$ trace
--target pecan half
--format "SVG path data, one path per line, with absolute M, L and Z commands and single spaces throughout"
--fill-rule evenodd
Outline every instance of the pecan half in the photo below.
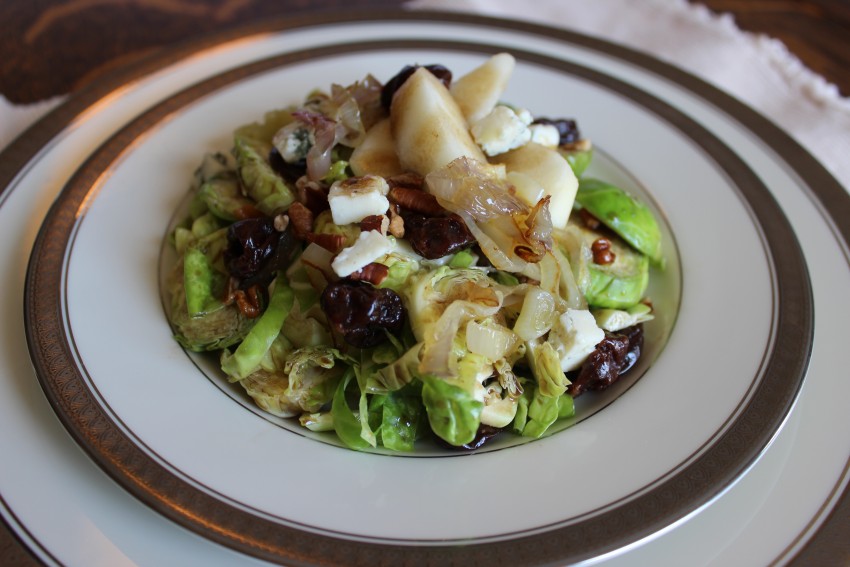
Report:
M 420 190 L 424 187 L 424 177 L 414 172 L 407 172 L 386 178 L 388 184 L 390 188 L 399 187 Z
M 447 211 L 438 202 L 434 196 L 421 190 L 402 187 L 391 187 L 388 194 L 388 199 L 392 202 L 407 210 L 429 216 L 443 216 Z
M 303 204 L 296 201 L 291 204 L 288 210 L 288 214 L 293 235 L 300 240 L 306 240 L 308 234 L 312 232 L 314 217 L 310 209 Z

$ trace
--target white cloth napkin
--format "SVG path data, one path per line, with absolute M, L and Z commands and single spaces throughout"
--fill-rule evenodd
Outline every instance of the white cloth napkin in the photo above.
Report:
M 737 28 L 731 15 L 716 15 L 703 6 L 690 4 L 684 0 L 537 0 L 528 3 L 514 0 L 412 0 L 406 7 L 461 11 L 562 27 L 624 45 L 657 57 L 709 82 L 748 104 L 782 127 L 824 164 L 846 188 L 850 189 L 850 99 L 841 97 L 836 87 L 808 69 L 777 39 L 745 32 Z
M 56 97 L 46 101 L 25 105 L 13 105 L 4 97 L 0 95 L 0 150 L 2 150 L 27 128 L 52 109 L 64 101 L 66 97 Z

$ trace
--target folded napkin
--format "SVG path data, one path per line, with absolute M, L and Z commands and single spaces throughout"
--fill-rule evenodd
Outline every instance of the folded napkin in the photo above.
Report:
M 0 151 L 4 148 L 29 126 L 63 101 L 66 97 L 58 97 L 42 102 L 25 105 L 14 105 L 0 94 Z
M 850 188 L 850 99 L 840 97 L 838 89 L 805 67 L 780 41 L 761 35 L 743 32 L 737 28 L 730 14 L 716 15 L 703 6 L 680 0 L 536 0 L 532 3 L 513 0 L 414 0 L 405 5 L 410 8 L 461 11 L 557 26 L 624 45 L 657 57 L 709 82 L 753 107 L 783 128 L 824 164 L 846 188 Z

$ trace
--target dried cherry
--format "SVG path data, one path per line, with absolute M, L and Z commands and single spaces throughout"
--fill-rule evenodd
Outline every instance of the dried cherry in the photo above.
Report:
M 642 325 L 636 325 L 615 333 L 606 333 L 605 337 L 588 357 L 567 389 L 569 395 L 576 397 L 585 391 L 594 390 L 602 390 L 610 386 L 631 369 L 640 357 L 643 343 L 643 332 Z
M 457 216 L 432 217 L 416 214 L 404 215 L 405 229 L 405 236 L 416 252 L 427 259 L 437 259 L 469 247 L 477 242 L 462 219 Z
M 621 376 L 630 370 L 637 362 L 641 356 L 644 340 L 643 325 L 635 325 L 618 332 L 628 337 L 629 341 L 628 349 L 624 360 L 621 364 L 619 373 Z
M 559 145 L 571 144 L 579 141 L 581 137 L 576 121 L 572 119 L 560 119 L 536 118 L 531 124 L 548 124 L 556 127 L 559 133 Z
M 466 444 L 458 446 L 452 445 L 441 438 L 437 436 L 436 438 L 438 443 L 446 448 L 458 450 L 466 450 L 468 451 L 478 449 L 495 437 L 502 431 L 502 429 L 481 423 L 473 440 Z
M 268 285 L 274 277 L 276 272 L 289 264 L 296 248 L 296 242 L 289 229 L 281 232 L 274 227 L 274 219 L 269 217 L 257 217 L 237 221 L 228 227 L 227 236 L 227 246 L 224 251 L 224 262 L 228 273 L 239 281 L 239 289 L 246 289 L 255 284 Z
M 391 289 L 375 287 L 365 282 L 344 279 L 328 284 L 321 296 L 321 306 L 331 326 L 347 343 L 359 348 L 367 348 L 378 345 L 386 339 L 386 331 L 395 334 L 401 332 L 405 319 L 405 310 L 401 297 Z
M 285 180 L 291 183 L 295 183 L 300 177 L 306 174 L 306 159 L 302 159 L 294 163 L 289 163 L 285 161 L 277 148 L 272 148 L 268 157 L 269 164 L 274 171 Z
M 422 66 L 418 65 L 407 65 L 383 86 L 381 94 L 381 103 L 384 108 L 389 110 L 394 94 L 415 71 Z M 443 83 L 448 89 L 451 85 L 452 75 L 451 71 L 442 65 L 436 64 L 432 64 L 423 66 Z

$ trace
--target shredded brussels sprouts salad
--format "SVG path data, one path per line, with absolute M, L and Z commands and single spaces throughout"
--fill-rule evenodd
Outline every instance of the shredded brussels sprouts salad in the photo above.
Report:
M 187 350 L 219 352 L 221 370 L 267 413 L 293 419 L 314 432 L 333 432 L 350 449 L 412 451 L 417 441 L 429 438 L 449 448 L 476 449 L 496 435 L 544 436 L 556 421 L 575 415 L 574 399 L 585 392 L 605 389 L 633 367 L 642 350 L 644 322 L 653 318 L 652 307 L 645 295 L 652 267 L 663 269 L 661 231 L 648 207 L 611 183 L 582 176 L 594 152 L 572 119 L 535 117 L 526 109 L 500 102 L 516 61 L 502 52 L 456 80 L 443 65 L 407 66 L 384 84 L 370 75 L 353 84 L 309 93 L 301 105 L 268 112 L 262 121 L 237 128 L 230 153 L 207 154 L 195 174 L 188 214 L 170 234 L 178 259 L 167 286 L 171 302 L 169 316 L 176 340 Z

